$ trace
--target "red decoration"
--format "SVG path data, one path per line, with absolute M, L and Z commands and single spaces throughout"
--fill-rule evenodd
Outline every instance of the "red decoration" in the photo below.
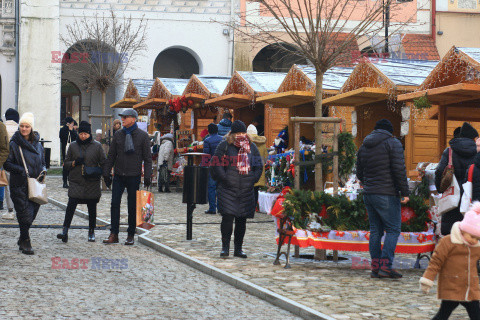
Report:
M 407 222 L 416 216 L 414 211 L 411 207 L 407 207 L 403 206 L 401 208 L 401 221 L 402 223 Z
M 345 233 L 346 232 L 340 231 L 336 231 L 336 236 L 339 237 L 344 237 Z
M 368 232 L 365 234 L 365 237 L 368 241 L 370 238 L 370 232 Z

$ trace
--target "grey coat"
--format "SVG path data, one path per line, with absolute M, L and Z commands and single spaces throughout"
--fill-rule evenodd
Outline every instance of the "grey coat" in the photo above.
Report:
M 71 143 L 66 156 L 64 164 L 64 167 L 69 168 L 69 178 L 70 184 L 68 192 L 68 196 L 72 198 L 89 200 L 94 199 L 98 200 L 101 196 L 100 182 L 100 178 L 94 180 L 90 179 L 85 179 L 82 174 L 82 165 L 77 165 L 72 168 L 72 165 L 76 158 L 83 157 L 84 159 L 84 165 L 90 167 L 99 167 L 103 168 L 106 158 L 105 153 L 100 143 L 93 140 L 86 144 L 81 145 L 76 142 Z

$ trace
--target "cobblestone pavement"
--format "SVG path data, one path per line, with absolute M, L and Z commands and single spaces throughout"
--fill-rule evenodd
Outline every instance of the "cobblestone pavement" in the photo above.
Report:
M 121 244 L 108 246 L 99 242 L 87 243 L 87 229 L 72 229 L 69 234 L 70 238 L 66 245 L 54 237 L 60 229 L 31 228 L 31 237 L 35 255 L 27 256 L 19 252 L 16 242 L 18 235 L 18 228 L 2 228 L 0 248 L 0 319 L 183 319 L 299 319 L 291 314 L 268 303 L 141 245 L 130 247 Z M 62 221 L 64 212 L 53 205 L 42 206 L 35 224 L 56 224 Z M 68 266 L 62 261 L 51 262 L 54 257 L 68 260 L 70 267 L 75 267 L 80 269 L 54 269 Z M 86 220 L 75 217 L 72 225 L 89 225 Z M 108 230 L 97 231 L 97 238 L 102 239 L 108 235 Z M 0 219 L 0 223 L 10 223 L 10 221 Z M 123 234 L 120 240 L 126 239 Z M 89 259 L 83 263 L 81 259 Z
M 182 198 L 180 193 L 161 194 L 155 192 L 155 226 L 149 236 L 154 239 L 173 248 L 214 266 L 338 319 L 431 319 L 439 307 L 439 302 L 436 298 L 436 285 L 428 296 L 419 292 L 418 281 L 424 270 L 413 269 L 414 255 L 397 255 L 397 261 L 402 261 L 401 270 L 404 276 L 402 280 L 388 280 L 370 279 L 368 270 L 352 270 L 352 257 L 368 258 L 368 253 L 339 252 L 339 256 L 347 259 L 337 263 L 329 261 L 315 261 L 311 259 L 291 259 L 292 269 L 287 269 L 272 265 L 276 251 L 275 234 L 275 227 L 270 216 L 263 214 L 256 214 L 255 219 L 249 220 L 243 248 L 248 255 L 248 259 L 230 258 L 221 260 L 219 253 L 221 249 L 220 228 L 221 215 L 207 215 L 203 213 L 209 206 L 199 204 L 194 212 L 193 240 L 186 241 L 186 205 L 181 203 Z M 63 202 L 67 200 L 66 189 L 59 188 L 62 179 L 50 178 L 49 183 L 50 196 Z M 109 220 L 111 193 L 105 192 L 99 206 L 100 217 Z M 460 306 L 449 319 L 456 320 L 467 319 L 466 311 Z M 310 248 L 301 248 L 301 255 L 313 255 L 314 250 Z M 126 212 L 126 197 L 123 198 L 122 213 Z M 126 222 L 126 214 L 122 214 L 122 221 Z M 424 268 L 427 262 L 421 261 Z

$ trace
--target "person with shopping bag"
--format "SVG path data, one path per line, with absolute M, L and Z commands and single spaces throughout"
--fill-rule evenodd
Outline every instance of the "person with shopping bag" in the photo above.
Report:
M 169 182 L 170 178 L 170 174 L 173 169 L 174 148 L 173 139 L 173 134 L 169 133 L 159 137 L 159 144 L 158 163 L 158 191 L 161 192 L 165 191 L 166 193 L 170 193 Z
M 443 213 L 441 223 L 441 235 L 448 235 L 454 223 L 463 219 L 463 216 L 460 212 L 460 199 L 463 193 L 462 183 L 466 180 L 467 171 L 470 165 L 474 163 L 474 159 L 477 153 L 475 140 L 479 135 L 476 129 L 472 127 L 469 123 L 465 122 L 462 126 L 458 138 L 454 138 L 448 142 L 450 147 L 445 149 L 435 172 L 435 184 L 439 193 L 443 193 L 445 190 L 445 182 L 441 180 L 447 172 L 445 169 L 449 164 L 450 153 L 451 155 L 451 161 L 453 168 L 453 175 L 454 176 L 460 192 L 457 205 L 453 207 L 453 209 Z
M 71 143 L 63 165 L 68 167 L 70 185 L 68 191 L 68 202 L 66 210 L 62 233 L 56 236 L 64 242 L 68 242 L 68 231 L 71 225 L 75 210 L 78 204 L 86 204 L 88 209 L 89 219 L 88 242 L 95 242 L 95 236 L 94 231 L 96 226 L 97 206 L 101 196 L 100 182 L 106 157 L 104 150 L 99 142 L 92 140 L 91 129 L 91 125 L 86 121 L 81 121 L 78 130 L 78 137 L 76 141 Z
M 30 199 L 28 178 L 35 178 L 40 182 L 44 181 L 46 174 L 46 167 L 44 155 L 44 150 L 40 142 L 40 138 L 38 133 L 34 131 L 34 115 L 31 113 L 24 113 L 19 121 L 19 129 L 12 137 L 10 143 L 10 152 L 6 161 L 4 167 L 10 174 L 10 190 L 20 229 L 20 236 L 18 242 L 19 248 L 24 254 L 31 255 L 35 254 L 31 244 L 29 230 L 40 208 L 40 204 Z
M 136 191 L 139 190 L 142 173 L 142 163 L 144 168 L 144 186 L 149 187 L 151 183 L 152 171 L 152 159 L 150 139 L 146 132 L 138 128 L 136 122 L 139 114 L 133 109 L 127 109 L 120 114 L 122 121 L 123 129 L 117 131 L 114 136 L 109 150 L 107 160 L 104 167 L 103 174 L 105 182 L 108 188 L 112 185 L 111 218 L 111 232 L 108 238 L 102 241 L 106 244 L 119 243 L 118 237 L 120 221 L 120 206 L 123 193 L 127 188 L 128 214 L 128 221 L 127 238 L 124 245 L 134 245 L 134 237 L 136 230 Z M 114 176 L 112 184 L 111 171 L 114 167 Z

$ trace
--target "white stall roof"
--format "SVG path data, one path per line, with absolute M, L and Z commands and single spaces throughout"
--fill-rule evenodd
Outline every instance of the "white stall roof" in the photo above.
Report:
M 287 73 L 267 72 L 253 72 L 239 71 L 238 74 L 245 79 L 246 82 L 252 87 L 254 91 L 259 92 L 277 92 L 277 91 L 285 77 Z
M 480 63 L 480 48 L 473 48 L 459 47 L 456 49 L 458 49 L 469 56 L 476 61 Z
M 165 78 L 159 78 L 159 79 L 169 91 L 172 95 L 182 95 L 190 79 Z
M 222 94 L 228 83 L 231 78 L 232 77 L 222 76 L 212 76 L 200 75 L 196 75 L 196 76 L 205 86 L 210 92 L 210 93 L 217 94 Z
M 323 80 L 323 89 L 328 90 L 340 90 L 343 85 L 350 75 L 354 68 L 342 67 L 333 67 L 327 71 L 324 75 Z M 316 72 L 314 67 L 306 65 L 298 65 L 296 66 L 316 84 Z
M 137 89 L 140 96 L 141 97 L 147 97 L 153 84 L 155 80 L 153 79 L 132 79 L 133 84 L 134 84 Z
M 377 68 L 387 77 L 394 82 L 395 85 L 418 86 L 422 84 L 425 79 L 440 61 L 419 60 L 399 59 L 379 59 L 379 62 L 372 62 L 376 68 Z

